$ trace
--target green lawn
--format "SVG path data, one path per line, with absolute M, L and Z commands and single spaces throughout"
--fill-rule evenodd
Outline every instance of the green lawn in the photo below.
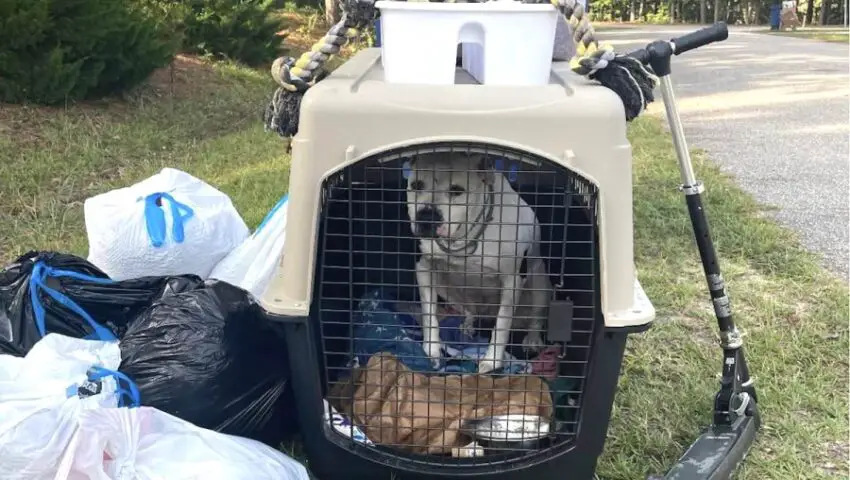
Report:
M 176 62 L 175 85 L 171 84 L 169 71 L 157 73 L 156 82 L 135 92 L 125 101 L 116 101 L 63 109 L 26 108 L 3 105 L 0 110 L 0 226 L 0 256 L 7 259 L 30 248 L 51 249 L 82 253 L 87 250 L 82 213 L 82 202 L 91 195 L 136 182 L 168 166 L 182 169 L 215 185 L 230 195 L 249 225 L 257 225 L 266 212 L 287 189 L 289 160 L 278 137 L 264 132 L 259 119 L 274 87 L 267 73 L 223 65 L 215 67 L 184 57 Z
M 789 232 L 767 219 L 767 212 L 699 154 L 695 170 L 707 186 L 705 202 L 738 323 L 745 333 L 746 348 L 760 398 L 764 425 L 761 435 L 739 477 L 756 480 L 780 479 L 847 478 L 848 464 L 848 285 L 825 273 Z M 662 472 L 693 439 L 698 427 L 709 422 L 719 363 L 715 323 L 681 194 L 673 187 L 679 182 L 673 150 L 657 119 L 644 117 L 629 128 L 635 152 L 635 232 L 639 277 L 659 313 L 654 329 L 633 339 L 629 347 L 614 418 L 600 472 L 603 479 L 636 479 L 645 472 Z
M 267 74 L 225 65 L 213 66 L 182 58 L 173 71 L 159 72 L 151 83 L 123 100 L 53 109 L 0 106 L 0 260 L 7 260 L 30 249 L 54 249 L 84 255 L 87 251 L 81 203 L 89 196 L 141 180 L 166 166 L 180 168 L 209 182 L 229 194 L 247 222 L 254 227 L 287 189 L 289 160 L 277 135 L 263 132 L 259 115 L 273 88 Z M 792 234 L 767 219 L 767 213 L 699 154 L 696 169 L 707 185 L 706 203 L 739 325 L 745 331 L 749 358 L 761 397 L 764 428 L 739 477 L 752 480 L 846 478 L 848 463 L 848 286 L 821 270 L 814 257 L 803 251 Z M 635 157 L 636 252 L 640 279 L 659 312 L 654 329 L 631 340 L 600 474 L 606 480 L 634 480 L 667 469 L 710 420 L 720 363 L 713 318 L 681 193 L 677 192 L 678 176 L 672 146 L 656 118 L 646 117 L 630 125 Z
M 818 40 L 833 43 L 838 43 L 847 45 L 850 41 L 850 30 L 838 27 L 814 27 L 804 29 L 776 31 L 769 31 L 764 32 L 774 35 L 778 35 L 801 38 Z

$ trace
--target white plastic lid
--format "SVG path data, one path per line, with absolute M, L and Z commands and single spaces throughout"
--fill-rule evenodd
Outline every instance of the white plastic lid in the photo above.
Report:
M 528 4 L 513 0 L 497 0 L 484 3 L 456 3 L 434 2 L 418 2 L 396 1 L 380 0 L 375 3 L 376 8 L 383 10 L 409 10 L 439 12 L 443 11 L 466 12 L 472 12 L 485 10 L 489 11 L 504 12 L 514 12 L 518 13 L 527 12 L 539 12 L 550 11 L 556 8 L 551 4 Z

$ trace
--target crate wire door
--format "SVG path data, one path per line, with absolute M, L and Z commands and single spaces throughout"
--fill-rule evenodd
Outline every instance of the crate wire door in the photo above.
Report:
M 560 165 L 522 151 L 483 144 L 451 142 L 395 149 L 357 162 L 329 177 L 322 185 L 320 231 L 313 316 L 321 347 L 326 400 L 352 417 L 350 439 L 357 425 L 389 460 L 426 465 L 483 465 L 556 453 L 569 448 L 577 432 L 593 343 L 603 326 L 599 306 L 598 247 L 596 232 L 596 186 Z M 529 264 L 543 265 L 549 304 L 571 305 L 566 318 L 523 319 L 521 312 L 537 312 L 535 304 L 519 304 L 530 295 L 516 294 L 517 306 L 501 369 L 486 375 L 476 374 L 477 358 L 488 348 L 499 306 L 499 278 L 513 273 L 504 264 L 517 264 L 524 286 L 528 286 Z M 444 296 L 437 307 L 443 351 L 437 362 L 425 352 L 421 297 L 416 272 L 425 241 L 431 248 L 439 242 L 468 265 L 429 265 L 447 285 L 434 285 Z M 541 419 L 536 431 L 489 441 L 474 440 L 464 428 L 474 418 L 508 414 Z M 531 209 L 539 237 L 535 255 L 506 245 L 536 229 L 510 200 L 514 190 Z M 532 351 L 524 348 L 523 339 L 534 333 L 560 339 Z M 508 188 L 491 188 L 503 179 Z M 455 159 L 447 171 L 445 158 Z M 491 235 L 479 234 L 486 226 Z

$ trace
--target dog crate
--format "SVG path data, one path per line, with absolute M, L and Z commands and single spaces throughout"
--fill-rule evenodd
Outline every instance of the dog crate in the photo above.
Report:
M 631 150 L 627 138 L 622 104 L 616 95 L 571 73 L 567 65 L 554 64 L 549 85 L 537 87 L 482 86 L 458 68 L 454 85 L 422 86 L 385 83 L 378 49 L 365 49 L 307 92 L 302 102 L 298 135 L 293 139 L 287 241 L 277 272 L 261 302 L 285 333 L 292 362 L 292 382 L 310 469 L 321 479 L 432 478 L 591 478 L 604 444 L 627 335 L 647 329 L 655 312 L 637 281 L 633 261 Z M 501 322 L 493 316 L 512 319 L 499 364 L 489 363 Z M 525 304 L 525 295 L 509 291 L 518 285 L 538 300 Z M 426 302 L 437 291 L 440 303 L 431 310 Z M 497 291 L 498 304 L 484 302 Z M 442 349 L 429 348 L 438 338 Z

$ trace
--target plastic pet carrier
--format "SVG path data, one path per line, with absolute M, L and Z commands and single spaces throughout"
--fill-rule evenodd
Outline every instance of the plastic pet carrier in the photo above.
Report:
M 481 86 L 459 68 L 454 85 L 414 85 L 385 83 L 378 48 L 362 51 L 306 93 L 301 105 L 299 133 L 293 140 L 288 221 L 291 225 L 278 273 L 263 297 L 264 308 L 284 326 L 293 366 L 293 384 L 309 466 L 319 478 L 455 478 L 488 474 L 488 478 L 525 479 L 541 474 L 570 472 L 570 478 L 591 478 L 606 435 L 627 335 L 647 329 L 656 314 L 636 278 L 633 258 L 632 161 L 620 98 L 555 63 L 549 85 L 537 87 Z

